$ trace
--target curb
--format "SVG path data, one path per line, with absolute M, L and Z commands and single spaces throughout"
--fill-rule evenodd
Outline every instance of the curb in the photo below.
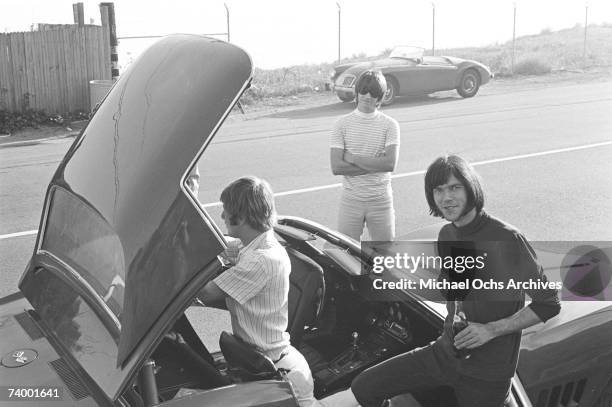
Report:
M 71 133 L 55 136 L 44 138 L 38 138 L 40 139 L 34 138 L 29 140 L 25 140 L 15 141 L 3 143 L 0 142 L 0 149 L 10 147 L 16 147 L 33 145 L 48 141 L 57 140 L 67 138 L 76 137 L 80 132 L 71 132 Z

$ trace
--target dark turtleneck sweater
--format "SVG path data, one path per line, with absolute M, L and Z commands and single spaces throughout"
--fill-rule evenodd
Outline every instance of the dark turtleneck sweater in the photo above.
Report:
M 451 223 L 444 226 L 438 236 L 440 256 L 457 254 L 452 252 L 453 242 L 466 242 L 476 256 L 486 253 L 485 268 L 473 272 L 468 278 L 503 282 L 505 288 L 510 279 L 517 281 L 547 281 L 533 249 L 522 234 L 514 227 L 481 211 L 472 222 L 462 227 L 458 227 Z M 454 358 L 452 345 L 453 339 L 452 324 L 455 307 L 454 301 L 447 301 L 448 316 L 445 321 L 443 334 L 438 340 L 436 345 L 441 347 L 448 361 L 461 374 L 485 380 L 503 380 L 513 376 L 517 365 L 521 335 L 521 331 L 497 337 L 477 348 L 470 350 L 471 356 L 467 359 Z M 557 291 L 553 289 L 540 289 L 526 290 L 512 289 L 496 290 L 473 289 L 463 293 L 463 307 L 468 321 L 477 322 L 483 324 L 509 317 L 524 307 L 526 293 L 532 300 L 528 307 L 544 322 L 559 313 L 560 307 Z

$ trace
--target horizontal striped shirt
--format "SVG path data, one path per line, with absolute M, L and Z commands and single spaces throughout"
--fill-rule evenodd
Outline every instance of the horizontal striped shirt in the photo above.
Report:
M 246 342 L 251 344 L 273 360 L 277 360 L 290 343 L 290 336 L 286 331 L 288 323 L 288 306 L 289 276 L 291 268 L 290 261 L 286 251 L 274 237 L 273 230 L 261 234 L 246 246 L 238 251 L 235 242 L 229 242 L 225 255 L 235 265 L 217 277 L 214 281 L 220 289 L 227 294 L 226 305 L 230 312 L 233 333 Z
M 377 110 L 369 114 L 355 110 L 350 113 L 339 118 L 335 123 L 331 137 L 330 148 L 337 148 L 348 151 L 353 154 L 371 157 L 375 157 L 383 155 L 386 147 L 400 144 L 400 133 L 398 121 Z M 343 188 L 345 196 L 359 200 L 367 200 L 391 193 L 391 172 L 380 172 L 361 175 L 343 177 Z

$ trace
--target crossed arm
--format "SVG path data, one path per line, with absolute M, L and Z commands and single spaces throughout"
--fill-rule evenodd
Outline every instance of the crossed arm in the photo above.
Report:
M 382 172 L 391 172 L 395 169 L 398 157 L 398 146 L 394 144 L 386 147 L 383 154 L 373 157 L 352 154 L 349 151 L 338 148 L 331 148 L 330 153 L 330 160 L 333 175 L 347 175 L 351 176 Z

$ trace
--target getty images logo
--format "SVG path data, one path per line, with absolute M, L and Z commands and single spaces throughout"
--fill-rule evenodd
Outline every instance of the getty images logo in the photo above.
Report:
M 612 300 L 612 268 L 610 258 L 612 248 L 601 248 L 588 244 L 584 244 L 573 248 L 566 254 L 563 260 L 561 270 L 561 276 L 563 283 L 564 290 L 563 297 L 564 300 L 594 300 L 603 301 Z

